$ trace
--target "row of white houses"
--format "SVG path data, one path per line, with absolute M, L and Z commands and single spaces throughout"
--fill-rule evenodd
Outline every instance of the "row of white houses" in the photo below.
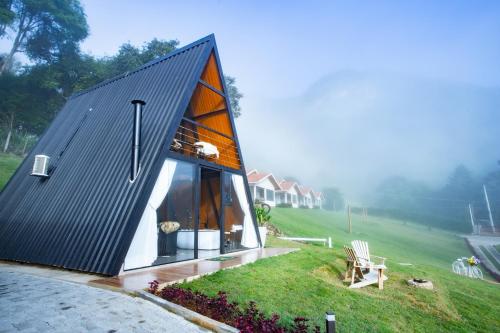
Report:
M 281 204 L 290 206 L 294 208 L 302 207 L 305 208 L 322 208 L 323 196 L 321 192 L 315 192 L 312 188 L 303 186 L 295 182 L 283 180 L 279 180 L 271 173 L 261 173 L 254 169 L 247 173 L 248 181 L 253 200 L 266 203 L 273 207 Z

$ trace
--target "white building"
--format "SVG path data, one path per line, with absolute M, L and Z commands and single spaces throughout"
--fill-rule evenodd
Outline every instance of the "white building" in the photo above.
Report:
M 276 205 L 276 191 L 281 190 L 280 186 L 278 182 L 274 176 L 270 173 L 260 173 L 256 170 L 252 170 L 246 174 L 247 176 L 251 194 L 254 202 L 259 201 L 267 204 L 273 207 L 277 206 Z
M 313 191 L 312 189 L 308 187 L 300 186 L 299 189 L 299 207 L 308 208 L 313 208 Z
M 321 192 L 314 192 L 313 190 L 313 207 L 316 208 L 322 209 L 323 195 Z
M 299 187 L 297 183 L 284 180 L 279 183 L 281 189 L 276 193 L 277 203 L 278 204 L 291 205 L 291 207 L 296 208 L 299 206 L 298 198 L 299 196 Z
M 289 207 L 296 208 L 300 207 L 305 208 L 322 208 L 323 196 L 321 192 L 315 192 L 312 188 L 300 185 L 296 182 L 284 180 L 279 180 L 271 173 L 264 173 L 258 172 L 255 168 L 247 173 L 247 176 L 251 194 L 254 202 L 258 201 L 266 203 L 273 207 L 277 205 L 281 205 L 285 207 Z

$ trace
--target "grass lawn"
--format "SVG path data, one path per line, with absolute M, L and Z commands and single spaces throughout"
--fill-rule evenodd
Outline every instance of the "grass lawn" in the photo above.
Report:
M 0 191 L 8 181 L 14 172 L 22 161 L 22 158 L 18 156 L 10 154 L 6 154 L 0 153 Z
M 463 240 L 451 233 L 439 230 L 430 231 L 425 227 L 388 219 L 370 218 L 365 222 L 357 215 L 353 215 L 353 234 L 348 233 L 345 215 L 316 210 L 276 208 L 272 212 L 272 222 L 290 236 L 332 236 L 334 243 L 334 249 L 325 248 L 319 245 L 305 245 L 269 238 L 270 246 L 288 246 L 301 247 L 300 251 L 287 255 L 267 259 L 235 269 L 224 271 L 181 285 L 214 296 L 220 289 L 228 292 L 230 299 L 244 304 L 253 299 L 267 314 L 278 313 L 285 324 L 290 324 L 295 316 L 308 317 L 323 328 L 325 310 L 334 310 L 340 332 L 489 332 L 500 331 L 500 285 L 491 282 L 474 280 L 458 276 L 451 272 L 451 264 L 454 258 L 471 255 Z M 339 278 L 346 268 L 342 246 L 355 239 L 369 240 L 371 253 L 389 258 L 387 262 L 389 279 L 385 283 L 382 292 L 373 286 L 357 290 L 348 289 Z M 420 277 L 432 280 L 435 286 L 434 291 L 412 289 L 404 281 L 412 277 Z M 411 263 L 413 266 L 403 266 L 398 263 Z

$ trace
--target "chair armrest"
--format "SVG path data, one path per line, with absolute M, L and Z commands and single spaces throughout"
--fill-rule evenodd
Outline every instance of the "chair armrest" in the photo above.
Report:
M 384 261 L 388 258 L 372 255 L 371 256 L 375 258 L 381 259 L 382 265 L 386 262 Z

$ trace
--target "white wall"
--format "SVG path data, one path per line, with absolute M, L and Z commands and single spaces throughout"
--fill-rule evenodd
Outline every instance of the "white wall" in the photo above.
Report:
M 275 188 L 273 183 L 268 177 L 256 183 L 252 183 L 251 187 L 252 186 L 254 186 L 265 189 L 265 198 L 264 203 L 268 204 L 273 207 L 276 205 L 275 196 Z M 271 190 L 274 194 L 274 198 L 268 198 L 267 195 L 268 195 L 267 190 Z

